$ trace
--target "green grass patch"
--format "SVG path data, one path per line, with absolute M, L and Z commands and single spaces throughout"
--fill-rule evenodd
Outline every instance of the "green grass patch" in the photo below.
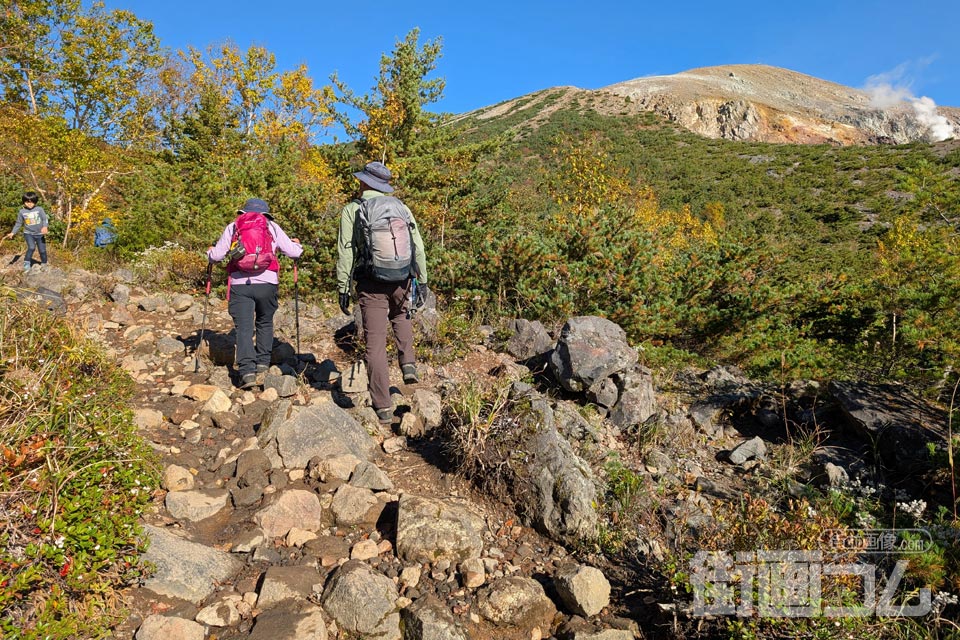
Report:
M 11 292 L 0 289 L 0 430 L 2 434 L 0 478 L 0 636 L 23 638 L 101 638 L 119 619 L 116 590 L 143 575 L 138 553 L 143 549 L 138 519 L 158 482 L 151 450 L 137 435 L 128 405 L 133 389 L 132 380 L 107 357 L 103 350 L 64 320 L 14 298 Z

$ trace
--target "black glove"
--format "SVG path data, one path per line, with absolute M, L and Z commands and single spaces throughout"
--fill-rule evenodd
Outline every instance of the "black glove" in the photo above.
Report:
M 426 304 L 426 300 L 428 295 L 428 288 L 426 284 L 419 284 L 418 282 L 415 304 L 415 307 L 418 309 L 422 307 Z
M 350 311 L 350 293 L 339 293 L 339 307 L 343 314 L 349 315 Z

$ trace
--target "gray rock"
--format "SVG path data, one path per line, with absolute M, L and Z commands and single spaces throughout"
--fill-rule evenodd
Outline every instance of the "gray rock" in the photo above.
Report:
M 251 483 L 241 487 L 230 488 L 230 496 L 235 507 L 239 508 L 252 506 L 260 502 L 263 497 L 266 484 Z
M 224 599 L 207 606 L 200 610 L 195 618 L 197 622 L 208 626 L 217 627 L 230 627 L 238 625 L 241 620 L 241 614 L 238 608 L 237 601 L 233 600 Z
M 279 375 L 272 373 L 267 373 L 264 379 L 264 389 L 272 388 L 276 390 L 279 397 L 289 397 L 295 395 L 298 389 L 298 380 L 295 376 L 289 375 Z
M 135 640 L 167 640 L 174 638 L 181 640 L 204 640 L 205 630 L 203 626 L 193 621 L 175 617 L 171 617 L 155 614 L 149 616 L 142 622 L 135 635 Z
M 423 423 L 427 431 L 435 428 L 440 425 L 442 418 L 442 406 L 441 397 L 435 392 L 424 389 L 419 389 L 413 392 L 413 402 L 416 412 Z
M 228 505 L 229 493 L 223 489 L 206 489 L 208 490 L 168 492 L 165 499 L 165 506 L 171 516 L 178 520 L 184 520 L 194 522 L 202 520 L 217 514 Z
M 232 333 L 227 335 L 216 333 L 207 333 L 205 336 L 209 356 L 213 364 L 218 367 L 224 367 L 232 365 L 235 359 L 235 337 Z
M 156 570 L 146 581 L 144 586 L 155 593 L 199 604 L 216 590 L 218 584 L 227 581 L 243 568 L 243 563 L 224 552 L 182 538 L 164 529 L 144 524 L 144 529 L 151 543 L 142 558 L 154 565 Z
M 546 329 L 539 321 L 530 321 L 523 319 L 514 319 L 510 325 L 514 332 L 505 345 L 505 351 L 519 360 L 525 360 L 546 354 L 553 348 L 553 341 Z
M 254 519 L 267 537 L 276 537 L 285 536 L 292 528 L 296 527 L 307 530 L 315 530 L 320 528 L 322 521 L 322 511 L 319 499 L 314 492 L 303 490 L 289 490 L 284 492 L 271 504 L 255 514 Z
M 608 409 L 616 404 L 620 396 L 620 391 L 615 381 L 611 378 L 607 377 L 593 384 L 588 390 L 588 396 L 598 405 Z
M 468 640 L 468 635 L 465 631 L 457 622 L 446 606 L 435 597 L 429 595 L 420 598 L 400 612 L 402 621 L 403 635 L 403 640 Z
M 560 568 L 554 578 L 554 583 L 561 600 L 570 611 L 578 615 L 589 617 L 596 615 L 610 603 L 610 584 L 600 570 L 593 567 L 581 565 L 568 565 Z
M 366 637 L 391 640 L 400 638 L 399 615 L 396 611 L 395 603 L 398 596 L 396 586 L 391 579 L 372 569 L 361 561 L 351 560 L 342 565 L 332 576 L 322 596 L 321 602 L 325 611 L 334 618 L 341 629 L 349 632 L 362 634 Z
M 157 342 L 157 349 L 160 354 L 166 355 L 185 354 L 185 344 L 178 340 L 169 336 L 162 336 Z
M 47 287 L 36 284 L 32 284 L 30 288 L 18 288 L 14 289 L 17 299 L 30 301 L 52 313 L 59 315 L 65 314 L 67 310 L 67 306 L 63 297 L 59 292 Z
M 613 374 L 626 370 L 638 361 L 638 353 L 628 344 L 624 330 L 611 321 L 595 316 L 582 316 L 569 319 L 564 326 L 557 344 L 550 357 L 550 368 L 558 382 L 567 390 L 576 392 L 585 390 L 596 382 Z
M 326 458 L 349 453 L 362 460 L 370 460 L 376 449 L 376 442 L 351 415 L 328 398 L 324 402 L 306 407 L 296 407 L 291 410 L 289 417 L 276 427 L 276 437 L 279 453 L 286 469 L 304 469 L 312 457 Z
M 138 307 L 144 311 L 151 313 L 156 312 L 165 303 L 162 299 L 157 297 L 150 296 L 139 299 Z
M 707 401 L 700 401 L 693 404 L 690 408 L 689 413 L 689 417 L 693 423 L 700 431 L 709 436 L 714 436 L 720 431 L 721 427 L 719 420 L 721 414 L 724 409 L 724 406 L 715 402 Z
M 619 427 L 624 428 L 644 423 L 647 419 L 656 414 L 657 410 L 656 396 L 650 371 L 643 368 L 625 373 L 622 377 L 620 397 L 610 413 L 610 420 Z
M 170 492 L 189 491 L 193 489 L 195 484 L 195 479 L 192 473 L 186 468 L 176 465 L 171 464 L 166 467 L 162 475 L 161 487 Z
M 573 442 L 600 442 L 600 434 L 596 426 L 587 421 L 577 410 L 577 406 L 569 403 L 559 402 L 553 409 L 553 422 L 558 432 L 564 437 Z
M 556 612 L 555 606 L 545 593 L 542 586 L 533 579 L 521 577 L 507 577 L 497 580 L 478 594 L 478 610 L 483 617 L 492 622 L 516 627 L 526 630 L 538 627 L 541 631 L 542 636 L 546 636 Z
M 379 499 L 369 490 L 345 484 L 340 486 L 334 495 L 330 508 L 338 525 L 347 525 L 374 524 L 379 511 L 374 514 L 374 509 L 380 506 Z
M 248 640 L 328 640 L 327 626 L 322 609 L 310 603 L 288 600 L 274 608 L 257 615 L 255 625 Z
M 930 445 L 941 449 L 946 446 L 946 435 L 947 414 L 899 384 L 875 384 L 831 381 L 828 388 L 832 396 L 837 400 L 850 431 L 871 445 L 883 465 L 901 474 L 917 476 L 931 467 Z
M 314 592 L 316 587 L 321 587 L 317 591 L 321 591 L 325 576 L 320 574 L 315 567 L 307 566 L 272 566 L 265 572 L 256 605 L 261 609 L 268 609 L 287 599 L 302 600 L 308 600 Z
M 766 456 L 766 446 L 762 438 L 757 436 L 740 444 L 731 451 L 728 458 L 731 463 L 737 465 L 741 465 L 750 460 L 763 460 Z
M 434 562 L 444 559 L 457 564 L 471 557 L 479 557 L 482 550 L 482 536 L 485 526 L 482 518 L 466 508 L 443 501 L 403 494 L 399 500 L 396 540 L 398 558 L 407 563 L 421 562 Z
M 369 382 L 365 364 L 363 361 L 355 361 L 340 377 L 341 392 L 346 393 L 359 393 L 367 391 Z
M 362 461 L 355 467 L 349 481 L 352 486 L 369 489 L 373 491 L 392 491 L 394 486 L 387 474 L 377 466 L 370 462 Z
M 529 474 L 524 484 L 530 489 L 526 501 L 528 517 L 538 530 L 558 540 L 572 542 L 595 535 L 598 518 L 594 505 L 597 501 L 596 481 L 588 464 L 577 455 L 569 443 L 554 429 L 544 429 L 523 443 L 528 456 L 527 470 Z
M 176 312 L 182 312 L 186 311 L 192 307 L 194 302 L 193 297 L 188 294 L 177 294 L 172 299 L 170 305 Z

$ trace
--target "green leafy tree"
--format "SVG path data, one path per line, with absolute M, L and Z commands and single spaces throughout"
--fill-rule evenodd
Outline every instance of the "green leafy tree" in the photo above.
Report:
M 436 117 L 425 110 L 426 106 L 435 102 L 442 97 L 445 86 L 445 78 L 426 79 L 435 68 L 442 51 L 442 42 L 440 38 L 419 45 L 419 28 L 413 28 L 402 41 L 397 42 L 392 53 L 381 56 L 379 77 L 370 92 L 361 96 L 348 87 L 334 73 L 331 79 L 339 95 L 338 102 L 346 108 L 335 112 L 336 121 L 343 126 L 347 134 L 357 139 L 362 157 L 386 162 L 408 155 L 415 140 L 436 123 Z M 360 112 L 360 122 L 353 122 L 352 112 Z

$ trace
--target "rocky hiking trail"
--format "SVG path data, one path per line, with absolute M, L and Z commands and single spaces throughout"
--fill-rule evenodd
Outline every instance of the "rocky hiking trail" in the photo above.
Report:
M 134 283 L 133 274 L 122 270 L 105 277 L 80 270 L 36 269 L 23 276 L 6 267 L 2 278 L 19 292 L 69 316 L 107 349 L 136 382 L 135 421 L 161 459 L 161 486 L 152 488 L 153 508 L 143 516 L 153 574 L 121 595 L 131 615 L 115 630 L 114 638 L 160 639 L 491 638 L 606 640 L 681 636 L 675 621 L 686 605 L 652 571 L 664 561 L 666 547 L 710 524 L 716 506 L 738 498 L 770 470 L 769 462 L 783 442 L 784 415 L 771 391 L 724 368 L 678 376 L 672 383 L 684 392 L 668 394 L 658 387 L 619 327 L 599 317 L 572 318 L 553 336 L 539 323 L 514 320 L 510 339 L 470 345 L 465 356 L 443 366 L 420 363 L 421 383 L 403 386 L 395 366 L 395 420 L 388 426 L 379 424 L 367 398 L 365 377 L 348 345 L 352 318 L 300 301 L 300 350 L 297 354 L 293 300 L 281 290 L 272 366 L 254 390 L 239 390 L 231 377 L 232 327 L 225 301 L 210 297 L 204 344 L 197 359 L 204 295 L 162 293 Z M 835 446 L 820 448 L 798 476 L 803 482 L 840 484 L 865 466 L 865 441 L 873 436 L 877 451 L 909 474 L 914 457 L 940 435 L 916 426 L 919 402 L 890 390 L 837 385 L 826 403 L 813 382 L 778 389 L 794 420 L 814 411 Z M 440 428 L 450 393 L 476 382 L 506 384 L 511 398 L 525 402 L 525 417 L 491 421 L 488 428 L 506 443 L 499 459 L 490 445 L 486 471 L 503 492 L 480 489 L 457 473 Z M 625 551 L 606 557 L 582 540 L 596 536 L 604 496 L 603 465 L 613 454 L 642 485 L 640 530 Z M 550 371 L 554 382 L 529 384 L 532 371 Z M 638 445 L 655 423 L 660 433 L 653 446 Z M 588 402 L 606 416 L 590 419 L 579 409 Z M 436 310 L 422 314 L 427 327 Z

